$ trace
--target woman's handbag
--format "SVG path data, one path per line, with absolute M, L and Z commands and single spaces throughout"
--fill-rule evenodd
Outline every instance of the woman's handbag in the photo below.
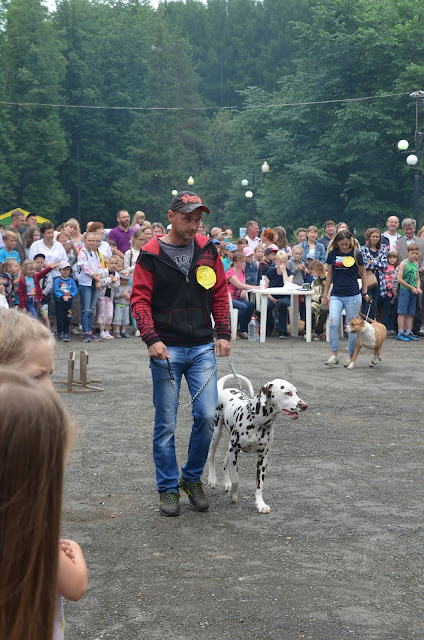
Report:
M 375 274 L 372 270 L 368 269 L 366 271 L 367 289 L 369 290 L 377 286 L 378 282 Z

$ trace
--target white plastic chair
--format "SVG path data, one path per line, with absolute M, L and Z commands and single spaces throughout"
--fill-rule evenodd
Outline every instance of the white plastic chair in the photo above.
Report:
M 231 336 L 232 340 L 236 340 L 237 336 L 238 320 L 238 309 L 235 309 L 233 306 L 231 295 L 232 294 L 228 293 L 229 300 L 230 314 Z

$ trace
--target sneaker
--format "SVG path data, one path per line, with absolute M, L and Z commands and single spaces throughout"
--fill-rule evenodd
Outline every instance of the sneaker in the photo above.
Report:
M 69 339 L 69 335 L 65 333 L 63 336 L 63 342 L 67 342 L 71 341 Z
M 180 476 L 179 484 L 181 489 L 186 492 L 189 498 L 190 502 L 196 510 L 201 512 L 205 511 L 209 508 L 209 504 L 205 494 L 203 488 L 201 481 L 193 482 L 186 481 Z
M 96 335 L 95 333 L 91 332 L 90 337 L 91 337 L 91 341 L 100 341 L 101 339 L 101 337 Z
M 135 332 L 135 337 L 140 337 L 140 331 L 137 329 Z
M 352 358 L 350 354 L 349 353 L 344 362 L 344 367 L 346 368 L 351 364 L 352 360 Z
M 314 341 L 320 341 L 325 340 L 326 337 L 325 334 L 317 334 L 311 339 Z
M 286 335 L 285 337 L 284 333 L 280 333 L 278 337 L 280 338 L 278 339 L 286 339 Z
M 107 336 L 107 332 L 103 330 L 103 331 L 100 332 L 100 337 L 101 339 L 105 339 Z
M 339 358 L 333 355 L 331 355 L 331 356 L 325 363 L 325 365 L 335 365 L 339 364 Z
M 114 339 L 115 336 L 111 335 L 108 330 L 104 332 L 105 336 L 104 334 L 104 339 L 111 340 L 109 339 Z
M 92 341 L 91 337 L 89 333 L 85 333 L 83 337 L 83 342 L 86 342 L 87 343 Z
M 130 338 L 130 336 L 127 332 L 123 331 L 121 334 L 121 337 L 124 338 Z
M 75 326 L 71 328 L 70 333 L 74 335 L 78 335 L 78 337 L 81 333 L 80 329 L 77 327 Z
M 174 517 L 179 516 L 180 512 L 179 497 L 179 493 L 171 492 L 166 493 L 160 493 L 159 505 L 159 509 L 162 515 L 170 517 Z
M 121 333 L 119 332 L 115 332 L 114 338 L 115 337 L 117 339 L 121 339 L 122 337 Z
M 408 334 L 406 334 L 405 337 L 410 341 L 419 341 L 419 337 L 415 335 L 412 333 Z
M 63 341 L 64 339 L 64 335 L 62 332 L 60 335 L 59 333 L 58 339 L 59 341 Z
M 396 339 L 401 341 L 408 342 L 410 342 L 409 341 L 408 337 L 404 334 L 398 334 L 396 337 Z
M 240 337 L 238 338 L 244 339 L 248 339 L 248 333 L 246 332 L 239 332 L 238 336 Z

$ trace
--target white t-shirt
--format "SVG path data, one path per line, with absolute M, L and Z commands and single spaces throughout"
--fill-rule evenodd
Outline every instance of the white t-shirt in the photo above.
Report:
M 55 240 L 54 240 L 51 248 L 48 248 L 45 244 L 43 239 L 40 239 L 32 244 L 29 249 L 29 259 L 33 259 L 34 255 L 41 254 L 45 255 L 45 263 L 54 263 L 59 262 L 63 260 L 68 260 L 66 252 L 62 244 Z M 58 269 L 50 271 L 53 278 L 60 276 Z

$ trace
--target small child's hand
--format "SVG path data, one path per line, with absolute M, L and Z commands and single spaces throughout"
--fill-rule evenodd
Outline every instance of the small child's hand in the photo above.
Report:
M 59 539 L 59 549 L 63 551 L 68 558 L 75 564 L 75 556 L 73 551 L 72 546 L 70 541 L 65 539 Z

